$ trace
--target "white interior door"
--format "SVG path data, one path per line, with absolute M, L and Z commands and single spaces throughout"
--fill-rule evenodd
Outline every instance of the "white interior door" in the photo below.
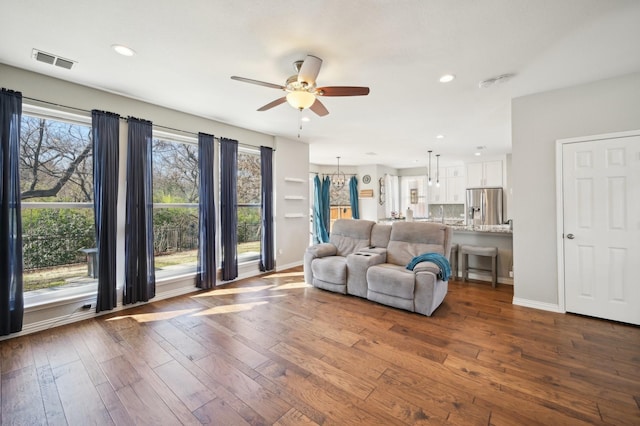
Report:
M 567 143 L 562 146 L 563 222 L 565 302 L 566 311 L 635 324 L 640 324 L 640 136 L 629 136 L 609 139 Z

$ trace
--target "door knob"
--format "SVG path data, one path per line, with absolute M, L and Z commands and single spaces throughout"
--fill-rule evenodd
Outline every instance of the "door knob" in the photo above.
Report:
M 567 238 L 569 239 L 573 239 L 576 237 L 572 234 L 567 234 Z

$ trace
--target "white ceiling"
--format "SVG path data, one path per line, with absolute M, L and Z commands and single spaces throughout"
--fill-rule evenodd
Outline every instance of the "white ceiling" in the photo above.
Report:
M 98 2 L 83 0 L 19 1 L 1 0 L 3 13 L 0 28 L 0 62 L 261 132 L 298 139 L 300 113 L 285 104 L 263 113 L 255 109 L 283 95 L 281 91 L 230 80 L 232 74 L 282 85 L 294 73 L 293 62 L 311 53 L 324 59 L 317 85 L 354 85 L 371 87 L 370 96 L 322 98 L 330 114 L 322 119 L 305 110 L 311 121 L 303 124 L 300 140 L 310 145 L 311 163 L 333 165 L 340 154 L 342 165 L 381 164 L 397 168 L 424 166 L 428 148 L 441 155 L 442 163 L 471 158 L 477 146 L 486 146 L 485 157 L 510 153 L 510 100 L 514 97 L 640 71 L 640 0 L 286 0 L 270 1 L 238 0 L 193 0 L 185 2 L 166 0 L 115 0 Z M 40 63 L 31 58 L 33 47 L 78 62 L 71 71 Z M 479 81 L 506 73 L 516 73 L 512 81 L 480 90 Z M 117 43 L 131 47 L 138 53 L 130 59 L 116 54 L 110 46 Z M 439 77 L 448 72 L 458 76 L 451 84 L 438 83 Z

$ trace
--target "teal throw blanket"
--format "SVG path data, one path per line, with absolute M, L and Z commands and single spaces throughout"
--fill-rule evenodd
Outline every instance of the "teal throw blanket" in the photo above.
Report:
M 443 281 L 448 281 L 451 275 L 451 269 L 450 264 L 446 257 L 437 253 L 425 253 L 414 257 L 406 267 L 409 270 L 413 270 L 418 263 L 426 261 L 434 263 L 435 265 L 439 267 L 440 271 L 437 276 L 437 277 Z

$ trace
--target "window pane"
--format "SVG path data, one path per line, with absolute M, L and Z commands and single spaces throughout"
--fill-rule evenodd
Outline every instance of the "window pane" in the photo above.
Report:
M 160 278 L 194 272 L 197 268 L 198 240 L 198 155 L 197 145 L 176 141 L 154 139 L 152 147 L 153 169 L 153 197 L 154 205 L 153 222 L 156 277 Z M 170 204 L 183 204 L 178 207 Z
M 93 200 L 93 153 L 91 139 L 91 131 L 89 126 L 69 123 L 23 115 L 21 125 L 21 145 L 20 172 L 22 200 L 32 202 L 89 202 Z
M 95 244 L 95 232 L 93 206 L 93 153 L 90 127 L 86 125 L 23 115 L 21 123 L 20 148 L 20 176 L 22 207 L 24 274 L 24 293 L 38 291 L 45 297 L 56 296 L 61 292 L 47 292 L 51 288 L 70 290 L 83 285 L 95 284 L 97 275 Z M 52 207 L 42 207 L 37 203 L 46 203 Z
M 238 206 L 237 210 L 238 220 L 238 245 L 237 249 L 239 261 L 247 261 L 259 258 L 260 252 L 261 230 L 261 173 L 260 156 L 258 153 L 240 150 L 238 153 L 238 180 L 237 184 Z
M 95 258 L 95 238 L 93 209 L 84 208 L 68 209 L 34 208 L 22 210 L 23 230 L 24 292 L 60 286 L 75 286 L 95 282 L 97 271 L 93 262 Z
M 180 142 L 154 139 L 152 151 L 153 163 L 153 203 L 198 203 L 198 146 Z
M 155 265 L 157 278 L 187 273 L 196 271 L 197 265 L 198 243 L 198 208 L 193 206 L 188 208 L 155 208 L 153 213 L 154 239 Z

